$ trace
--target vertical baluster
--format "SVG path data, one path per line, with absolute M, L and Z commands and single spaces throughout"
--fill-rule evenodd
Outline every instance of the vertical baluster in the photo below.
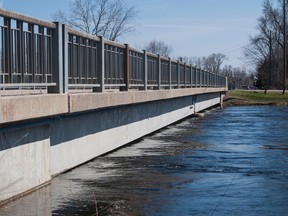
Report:
M 16 21 L 16 28 L 15 32 L 17 32 L 16 38 L 17 46 L 16 45 L 17 49 L 14 51 L 16 52 L 15 54 L 17 61 L 16 65 L 15 63 L 16 68 L 17 78 L 17 82 L 22 83 L 23 83 L 23 78 L 22 61 L 23 63 L 22 56 L 23 56 L 22 53 L 23 48 L 22 45 L 22 35 L 23 31 L 22 22 L 18 21 Z M 19 78 L 20 75 L 20 80 Z
M 158 81 L 157 85 L 157 89 L 160 90 L 161 86 L 161 77 L 162 79 L 161 74 L 161 57 L 158 53 L 157 64 L 157 70 L 158 74 L 157 81 Z
M 7 77 L 3 78 L 6 80 L 3 82 L 7 83 L 5 82 L 11 83 L 12 81 L 12 49 L 11 44 L 12 46 L 11 29 L 11 19 L 7 18 L 4 18 L 4 24 L 6 28 L 6 31 L 4 35 L 5 39 L 4 38 L 5 44 L 5 74 L 8 74 L 8 77 L 6 78 Z
M 44 27 L 40 26 L 38 27 L 39 39 L 39 47 L 38 51 L 39 59 L 38 66 L 39 64 L 39 75 L 42 74 L 41 77 L 41 82 L 44 83 L 46 82 L 46 78 L 44 68 L 44 63 L 45 65 L 44 60 L 45 62 L 44 55 L 45 51 L 46 53 L 45 46 L 45 40 L 44 31 Z
M 32 83 L 34 82 L 35 70 L 35 63 L 34 52 L 35 54 L 34 45 L 35 47 L 34 40 L 35 42 L 34 25 L 32 24 L 28 24 L 28 29 L 31 34 L 30 37 L 29 58 L 30 62 L 29 66 L 30 66 L 28 71 L 30 71 L 30 80 L 31 78 L 30 82 Z

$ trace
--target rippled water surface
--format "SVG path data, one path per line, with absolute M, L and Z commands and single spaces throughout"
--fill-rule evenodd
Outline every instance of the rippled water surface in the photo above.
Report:
M 189 118 L 175 125 L 170 126 L 131 145 L 99 158 L 57 177 L 52 180 L 51 184 L 31 194 L 0 208 L 0 215 L 117 215 L 233 215 L 288 215 L 288 107 L 230 107 L 223 110 L 218 108 L 205 112 L 202 118 Z

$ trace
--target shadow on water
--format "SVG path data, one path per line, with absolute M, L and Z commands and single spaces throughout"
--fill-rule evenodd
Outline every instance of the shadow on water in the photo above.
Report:
M 126 215 L 285 215 L 288 211 L 288 156 L 288 139 L 286 135 L 288 123 L 288 107 L 268 107 L 230 107 L 223 110 L 217 108 L 206 112 L 202 118 L 190 118 L 148 136 L 131 145 L 94 160 L 53 179 L 50 185 L 5 206 L 0 209 L 0 215 Z

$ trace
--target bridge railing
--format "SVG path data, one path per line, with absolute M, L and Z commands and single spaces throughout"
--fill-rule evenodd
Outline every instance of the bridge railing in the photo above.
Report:
M 71 89 L 85 86 L 86 87 L 100 87 L 100 82 L 98 70 L 99 58 L 100 42 L 99 38 L 95 37 L 90 37 L 72 29 L 67 28 L 67 31 L 68 37 L 64 43 L 68 43 L 67 56 L 64 58 L 67 58 L 68 81 L 68 85 Z
M 102 92 L 106 89 L 118 89 L 122 90 L 137 89 L 141 90 L 154 89 L 159 89 L 219 87 L 226 87 L 226 78 L 222 76 L 203 70 L 192 65 L 155 54 L 133 48 L 127 44 L 123 44 L 107 40 L 101 37 L 93 36 L 70 28 L 60 23 L 47 22 L 34 18 L 2 9 L 0 9 L 0 90 L 6 89 L 31 88 L 47 88 L 48 93 L 64 93 L 74 89 L 90 89 L 98 92 Z
M 52 57 L 53 43 L 52 45 L 53 37 L 53 32 L 56 28 L 56 24 L 39 20 L 37 19 L 10 12 L 2 9 L 0 9 L 0 89 L 7 88 L 55 86 L 56 84 L 53 79 L 52 68 L 53 62 Z
M 136 49 L 130 48 L 129 53 L 129 66 L 130 70 L 129 72 L 130 76 L 129 83 L 130 88 L 144 88 L 145 84 L 145 74 L 144 70 L 145 70 L 144 66 L 145 58 L 144 60 L 145 55 L 143 51 L 140 51 Z

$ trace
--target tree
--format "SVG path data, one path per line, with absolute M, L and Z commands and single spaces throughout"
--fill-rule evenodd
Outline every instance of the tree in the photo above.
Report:
M 172 51 L 173 50 L 171 46 L 167 44 L 163 41 L 152 40 L 146 45 L 144 49 L 149 52 L 156 54 L 160 54 L 162 56 L 169 57 L 171 55 Z
M 69 12 L 67 13 L 59 9 L 53 16 L 55 20 L 66 24 L 71 27 L 75 28 L 83 32 L 94 35 L 98 36 L 102 36 L 113 41 L 122 36 L 130 32 L 135 28 L 134 21 L 137 15 L 135 7 L 129 7 L 121 0 L 73 0 L 71 3 Z
M 283 18 L 283 12 L 282 14 L 283 6 L 282 1 L 278 0 L 278 4 L 274 5 L 272 1 L 268 0 L 264 0 L 263 5 L 262 16 L 258 20 L 257 28 L 258 34 L 250 37 L 249 44 L 245 47 L 244 52 L 244 56 L 248 64 L 255 66 L 257 70 L 257 78 L 265 88 L 269 87 L 274 88 L 281 88 L 283 80 L 284 69 L 283 64 L 284 35 L 283 32 L 284 25 Z
M 227 57 L 223 54 L 219 53 L 216 54 L 214 53 L 210 55 L 204 60 L 204 69 L 205 69 L 211 72 L 219 74 L 221 65 Z
M 227 58 L 224 54 L 218 53 L 214 53 L 206 57 L 193 57 L 187 58 L 189 57 L 185 57 L 181 58 L 186 60 L 184 61 L 188 61 L 187 63 L 193 64 L 195 65 L 211 72 L 219 74 L 220 72 L 220 68 L 223 63 Z
M 228 83 L 229 89 L 242 88 L 250 88 L 252 85 L 253 87 L 254 80 L 254 76 L 251 72 L 247 72 L 245 68 L 234 68 L 230 65 L 226 65 L 220 70 L 220 74 L 223 76 L 226 76 L 228 79 Z

